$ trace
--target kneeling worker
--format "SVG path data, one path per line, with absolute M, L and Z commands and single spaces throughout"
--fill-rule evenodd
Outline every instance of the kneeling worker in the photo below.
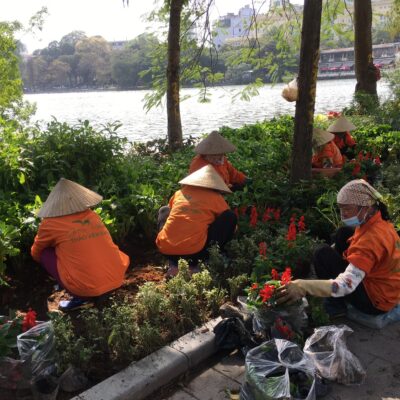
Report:
M 178 182 L 183 186 L 172 197 L 169 202 L 169 207 L 161 207 L 159 214 L 159 232 L 156 240 L 156 244 L 160 252 L 168 257 L 170 265 L 167 275 L 174 276 L 178 272 L 177 261 L 181 258 L 187 259 L 192 273 L 198 271 L 197 262 L 208 258 L 208 247 L 215 242 L 221 248 L 232 239 L 236 226 L 237 218 L 226 202 L 221 193 L 231 193 L 229 188 L 211 165 L 207 165 Z
M 67 310 L 82 308 L 90 304 L 90 300 L 120 287 L 123 282 L 125 272 L 129 265 L 129 257 L 125 254 L 114 244 L 110 234 L 98 215 L 89 208 L 101 202 L 102 197 L 96 193 L 72 181 L 61 178 L 51 192 L 38 213 L 39 217 L 43 218 L 31 249 L 32 257 L 41 264 L 54 279 L 73 296 L 72 300 L 60 302 L 60 309 Z

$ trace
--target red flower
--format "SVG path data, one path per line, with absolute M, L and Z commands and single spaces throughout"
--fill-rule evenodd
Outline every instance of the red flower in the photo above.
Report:
M 355 176 L 359 174 L 361 170 L 361 167 L 359 163 L 355 163 L 355 165 L 352 172 L 352 175 Z
M 362 161 L 364 158 L 363 153 L 364 152 L 360 151 L 357 156 L 358 161 Z
M 304 215 L 302 215 L 299 220 L 298 223 L 298 228 L 299 232 L 304 231 L 305 231 L 306 227 L 305 223 L 305 219 Z
M 281 220 L 280 219 L 281 210 L 279 208 L 277 209 L 273 209 L 274 217 L 275 220 L 277 221 Z
M 294 333 L 291 329 L 281 318 L 277 318 L 275 322 L 275 326 L 278 331 L 285 339 L 289 340 L 293 338 L 294 337 Z
M 260 290 L 259 294 L 262 299 L 262 303 L 263 301 L 264 303 L 269 300 L 272 296 L 274 292 L 275 287 L 273 285 L 265 284 L 262 290 Z
M 261 256 L 266 257 L 267 247 L 267 246 L 266 242 L 263 242 L 259 243 L 259 253 Z
M 364 160 L 369 160 L 371 158 L 372 160 L 372 156 L 370 152 L 367 152 L 364 158 Z
M 332 119 L 340 117 L 341 113 L 341 112 L 332 111 L 328 111 L 327 114 L 328 119 Z
M 31 309 L 29 309 L 29 310 L 25 315 L 24 319 L 22 323 L 22 331 L 24 332 L 28 330 L 36 325 L 36 312 Z
M 250 225 L 253 227 L 255 227 L 257 223 L 258 217 L 257 208 L 254 206 L 252 206 L 251 210 L 250 221 Z
M 376 156 L 373 161 L 374 163 L 375 164 L 379 166 L 381 165 L 381 161 L 379 157 L 380 156 Z
M 292 221 L 289 226 L 288 231 L 286 236 L 286 240 L 288 241 L 292 241 L 296 240 L 296 236 L 297 232 L 295 223 Z
M 235 207 L 234 210 L 234 212 L 237 218 L 239 218 L 239 211 L 237 207 Z
M 250 288 L 251 291 L 257 290 L 259 286 L 258 287 L 258 283 L 253 283 Z
M 271 214 L 273 211 L 273 209 L 268 207 L 268 208 L 265 209 L 262 219 L 262 222 L 266 222 L 271 219 L 272 219 Z
M 286 267 L 285 271 L 282 273 L 281 278 L 281 285 L 284 285 L 290 282 L 292 278 L 291 268 L 290 267 Z
M 272 269 L 271 274 L 273 280 L 278 280 L 280 279 L 279 274 L 276 269 Z

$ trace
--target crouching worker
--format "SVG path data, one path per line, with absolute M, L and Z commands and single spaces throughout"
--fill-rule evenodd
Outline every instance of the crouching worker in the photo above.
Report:
M 386 207 L 381 202 L 381 196 L 371 185 L 361 179 L 351 181 L 341 188 L 337 196 L 337 200 L 343 222 L 346 226 L 340 229 L 337 235 L 335 247 L 327 245 L 322 245 L 314 252 L 314 265 L 318 280 L 296 280 L 283 287 L 280 291 L 278 303 L 292 302 L 307 294 L 330 298 L 325 301 L 326 311 L 332 316 L 345 315 L 348 302 L 360 312 L 374 316 L 380 315 L 391 311 L 400 301 L 400 239 L 393 225 L 389 222 Z
M 222 250 L 226 243 L 232 239 L 236 226 L 237 218 L 224 199 L 221 193 L 232 193 L 212 166 L 207 165 L 178 182 L 183 186 L 172 197 L 169 202 L 169 208 L 161 207 L 159 215 L 159 232 L 156 240 L 156 244 L 160 252 L 168 257 L 169 265 L 167 277 L 175 276 L 178 272 L 177 263 L 180 257 L 189 261 L 189 267 L 192 273 L 199 272 L 197 264 L 199 260 L 206 260 L 208 256 L 208 247 L 215 242 Z
M 197 154 L 192 161 L 189 170 L 190 174 L 207 165 L 212 165 L 230 189 L 234 191 L 242 189 L 246 184 L 250 183 L 250 179 L 243 173 L 235 169 L 224 154 L 236 151 L 236 147 L 216 131 L 213 131 L 195 147 L 195 151 Z
M 343 157 L 341 154 L 339 149 L 334 142 L 334 134 L 317 128 L 313 128 L 313 136 L 312 141 L 313 147 L 312 168 L 341 168 L 343 164 Z
M 89 208 L 101 202 L 102 197 L 96 193 L 72 181 L 61 178 L 51 192 L 39 211 L 38 216 L 43 218 L 31 249 L 32 257 L 43 266 L 54 279 L 73 296 L 71 300 L 60 302 L 60 310 L 70 310 L 90 306 L 93 299 L 121 286 L 125 272 L 129 264 L 129 257 L 118 249 L 113 242 L 110 234 L 98 215 Z
M 355 130 L 356 126 L 353 124 L 343 116 L 340 116 L 335 122 L 328 127 L 327 131 L 334 134 L 334 142 L 339 149 L 342 155 L 346 157 L 346 159 L 353 159 L 355 156 L 355 152 L 356 142 L 352 136 L 351 137 L 350 131 Z

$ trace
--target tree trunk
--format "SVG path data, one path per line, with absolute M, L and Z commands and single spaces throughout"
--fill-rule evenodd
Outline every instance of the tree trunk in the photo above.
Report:
M 304 0 L 304 7 L 301 43 L 299 72 L 298 79 L 298 96 L 296 104 L 294 138 L 292 152 L 291 177 L 291 182 L 296 182 L 302 179 L 307 180 L 311 178 L 312 136 L 316 89 L 316 85 L 318 69 L 322 4 L 322 0 Z
M 355 89 L 356 94 L 368 94 L 377 97 L 376 70 L 373 63 L 372 50 L 372 11 L 371 0 L 354 0 L 354 35 L 355 41 L 354 45 L 355 55 L 355 70 L 357 82 Z
M 180 34 L 181 14 L 184 2 L 184 0 L 170 0 L 170 14 L 168 38 L 168 55 L 167 78 L 167 107 L 168 129 L 168 140 L 171 150 L 176 150 L 182 146 L 182 131 L 180 111 L 180 100 L 179 96 L 180 80 Z

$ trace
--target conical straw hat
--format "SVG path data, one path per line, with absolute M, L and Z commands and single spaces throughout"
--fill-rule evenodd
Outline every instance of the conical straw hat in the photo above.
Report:
M 236 147 L 230 142 L 222 136 L 216 131 L 213 131 L 195 147 L 194 151 L 198 154 L 206 155 L 219 154 L 223 154 L 236 151 Z
M 219 174 L 216 171 L 212 165 L 207 165 L 189 175 L 180 181 L 179 182 L 180 184 L 206 188 L 213 189 L 226 193 L 232 193 L 231 191 Z
M 335 122 L 331 124 L 327 130 L 330 132 L 342 132 L 351 131 L 356 129 L 356 126 L 343 116 L 340 116 Z
M 42 218 L 53 217 L 68 215 L 83 211 L 97 204 L 102 200 L 102 196 L 72 181 L 62 178 L 61 178 L 51 192 L 39 211 L 37 215 Z
M 314 146 L 321 146 L 329 142 L 334 139 L 334 134 L 323 130 L 318 128 L 314 128 L 313 131 L 313 136 L 312 141 Z

